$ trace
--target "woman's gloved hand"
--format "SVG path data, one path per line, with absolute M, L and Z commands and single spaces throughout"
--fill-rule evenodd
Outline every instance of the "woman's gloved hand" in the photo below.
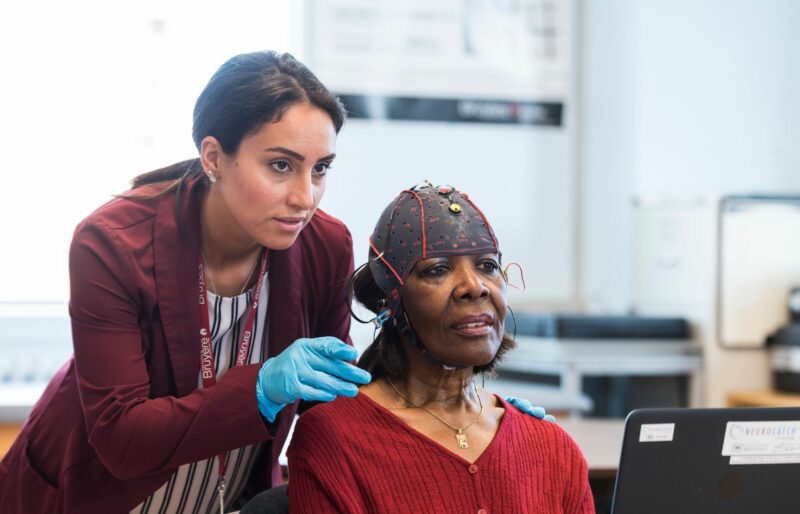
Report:
M 369 373 L 346 362 L 357 359 L 356 349 L 334 337 L 321 337 L 310 339 L 298 339 L 281 353 L 265 362 L 259 371 L 256 390 L 259 412 L 271 423 L 283 407 L 297 400 L 330 401 L 339 396 L 354 397 L 358 391 L 356 384 L 368 384 L 372 378 Z
M 555 417 L 551 415 L 547 415 L 544 408 L 539 406 L 533 406 L 528 400 L 510 396 L 505 398 L 508 403 L 509 403 L 522 412 L 540 419 L 544 419 L 553 422 L 555 421 Z

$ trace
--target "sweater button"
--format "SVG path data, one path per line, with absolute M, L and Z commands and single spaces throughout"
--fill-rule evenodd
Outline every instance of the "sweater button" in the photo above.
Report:
M 486 509 L 482 508 L 477 511 L 477 514 L 488 514 L 488 511 Z
M 476 474 L 478 471 L 478 466 L 474 464 L 471 464 L 468 469 L 469 473 L 474 474 Z M 481 512 L 479 511 L 480 514 L 485 514 L 485 510 L 484 512 Z

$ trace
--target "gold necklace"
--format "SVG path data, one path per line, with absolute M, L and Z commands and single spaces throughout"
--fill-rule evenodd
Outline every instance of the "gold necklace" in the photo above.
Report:
M 237 296 L 243 294 L 247 285 L 252 278 L 253 272 L 258 263 L 261 259 L 261 253 L 259 253 L 259 258 L 256 259 L 251 268 L 244 282 L 239 294 Z M 218 291 L 215 285 L 205 252 L 203 252 L 203 258 L 205 267 L 211 287 L 214 293 Z
M 414 403 L 399 391 L 399 390 L 388 377 L 386 379 L 390 385 L 401 398 L 407 403 L 413 407 L 423 409 L 436 418 L 441 422 L 456 432 L 455 437 L 457 444 L 460 449 L 469 449 L 469 444 L 463 431 L 471 426 L 481 418 L 483 410 L 483 405 L 480 396 L 477 392 L 475 387 L 474 380 L 472 383 L 473 389 L 476 393 L 480 407 L 478 415 L 469 423 L 461 427 L 457 427 L 452 425 L 434 412 L 423 406 Z

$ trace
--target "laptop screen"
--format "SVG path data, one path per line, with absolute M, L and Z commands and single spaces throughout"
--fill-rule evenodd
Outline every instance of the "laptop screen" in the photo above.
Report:
M 627 418 L 612 507 L 612 514 L 674 514 L 679 513 L 706 514 L 727 513 L 800 514 L 800 408 L 728 408 L 724 409 L 645 409 L 633 411 Z

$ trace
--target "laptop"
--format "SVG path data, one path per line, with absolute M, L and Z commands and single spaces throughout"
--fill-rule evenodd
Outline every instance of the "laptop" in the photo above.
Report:
M 722 408 L 718 409 L 642 409 L 631 412 L 626 420 L 624 437 L 612 504 L 612 514 L 800 514 L 800 408 Z

